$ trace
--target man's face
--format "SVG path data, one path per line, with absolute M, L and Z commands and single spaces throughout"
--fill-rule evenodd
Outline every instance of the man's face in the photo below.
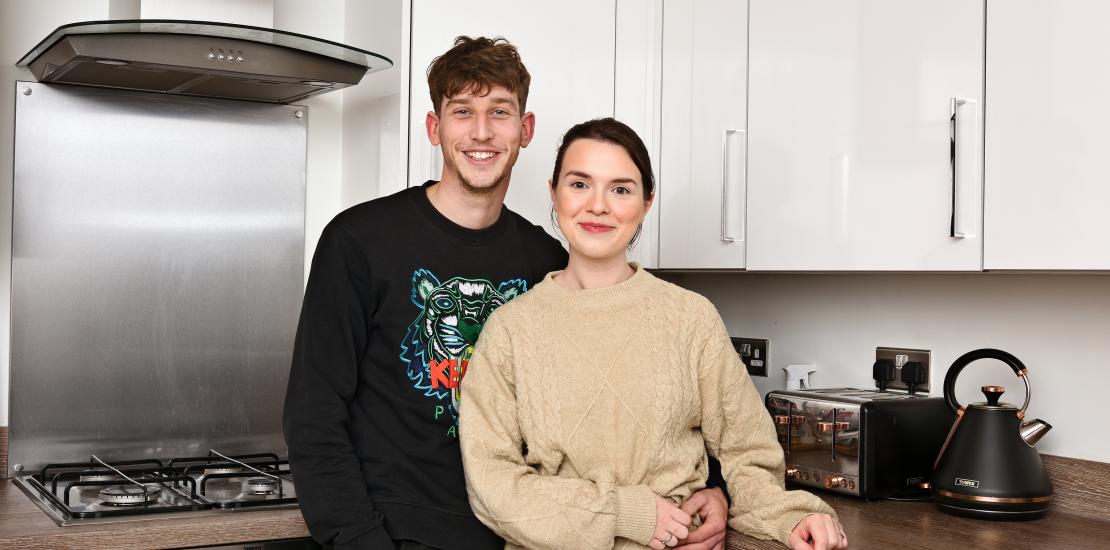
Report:
M 439 115 L 429 111 L 426 118 L 426 129 L 431 143 L 441 147 L 444 162 L 442 180 L 446 182 L 459 183 L 472 192 L 481 193 L 494 191 L 507 185 L 520 148 L 527 146 L 533 136 L 534 118 L 532 113 L 521 113 L 517 95 L 500 86 L 492 86 L 485 95 L 475 95 L 474 91 L 465 91 L 443 100 Z

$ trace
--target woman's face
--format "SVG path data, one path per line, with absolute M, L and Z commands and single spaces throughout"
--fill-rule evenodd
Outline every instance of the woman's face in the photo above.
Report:
M 645 200 L 640 172 L 625 149 L 615 144 L 589 139 L 580 139 L 570 144 L 565 154 L 558 182 L 551 191 L 559 228 L 567 239 L 572 256 L 576 254 L 594 260 L 610 260 L 616 257 L 625 258 L 627 248 L 650 207 L 651 199 Z

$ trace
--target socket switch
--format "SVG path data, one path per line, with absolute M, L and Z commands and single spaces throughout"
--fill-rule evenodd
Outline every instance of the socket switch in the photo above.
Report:
M 749 375 L 767 377 L 768 351 L 768 339 L 760 339 L 732 337 L 731 340 L 734 348 L 747 368 Z

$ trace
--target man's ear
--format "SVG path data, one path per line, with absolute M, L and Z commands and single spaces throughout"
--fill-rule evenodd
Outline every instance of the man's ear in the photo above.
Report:
M 438 134 L 439 118 L 434 111 L 429 111 L 426 116 L 425 124 L 428 138 L 432 145 L 436 146 L 440 145 L 440 140 Z
M 520 147 L 526 148 L 534 136 L 535 116 L 533 112 L 528 112 L 523 115 L 521 121 L 522 125 Z

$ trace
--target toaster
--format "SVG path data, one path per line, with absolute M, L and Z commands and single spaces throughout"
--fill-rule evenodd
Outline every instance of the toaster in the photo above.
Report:
M 768 393 L 765 400 L 785 456 L 787 482 L 862 497 L 866 499 L 920 494 L 930 478 L 934 461 L 955 418 L 942 397 L 854 388 L 832 388 L 828 389 L 775 390 Z

